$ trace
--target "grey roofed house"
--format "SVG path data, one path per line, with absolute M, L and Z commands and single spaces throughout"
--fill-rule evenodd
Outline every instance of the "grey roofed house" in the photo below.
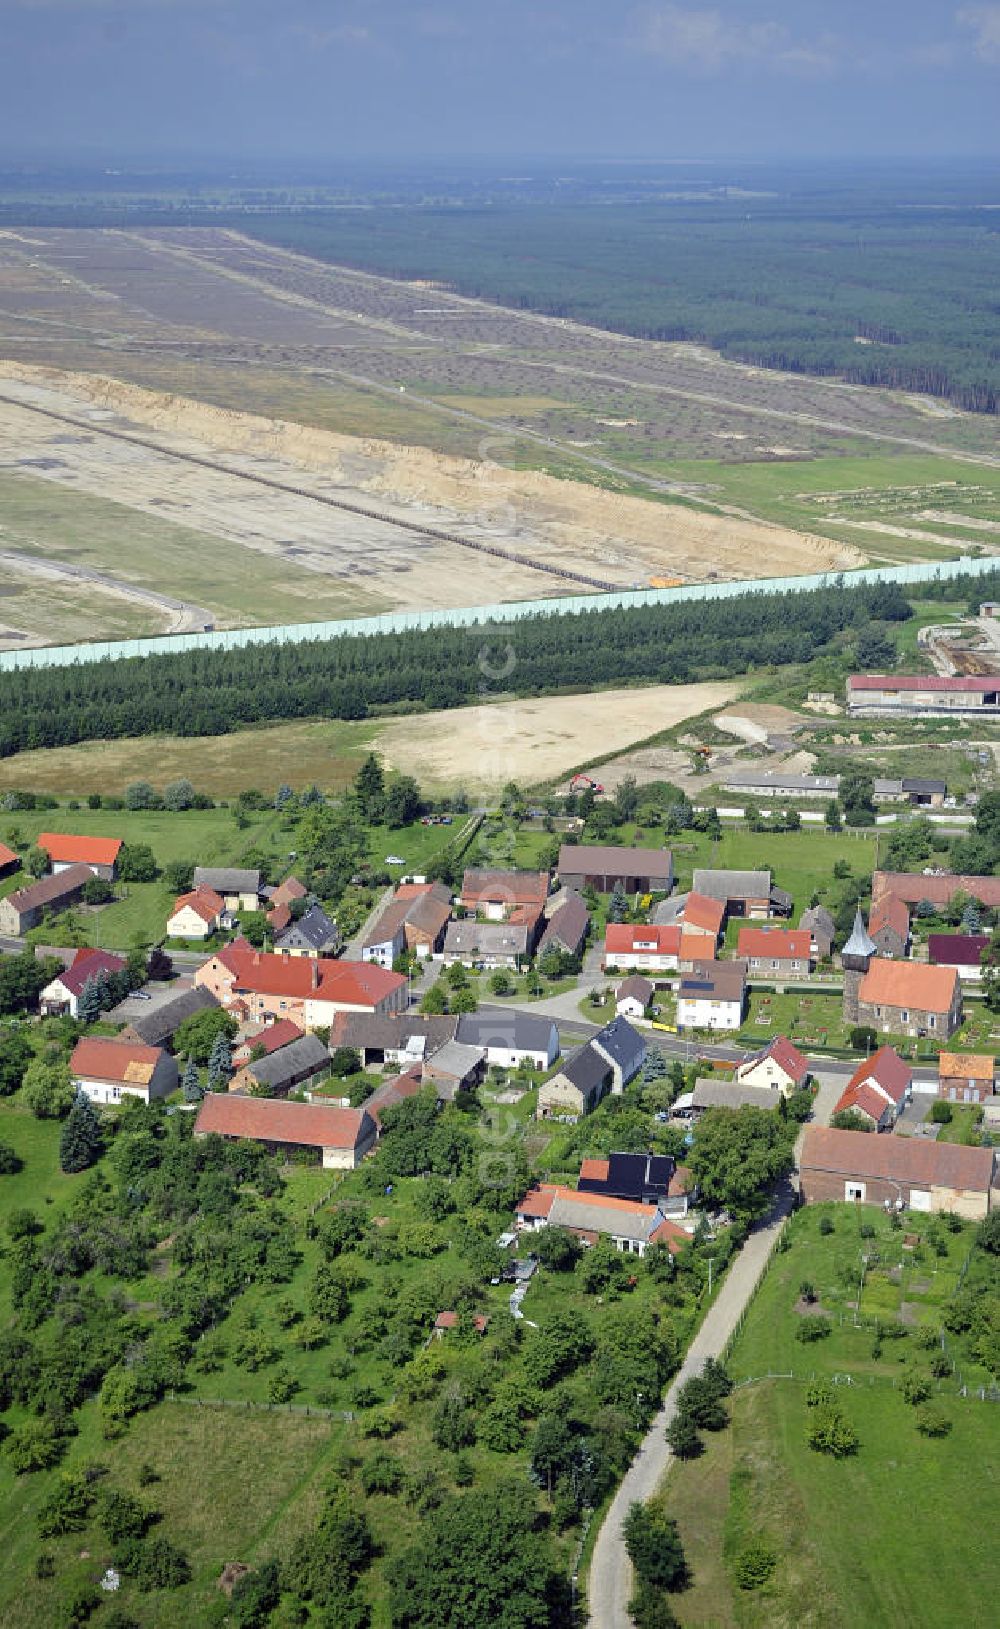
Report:
M 249 1075 L 259 1084 L 267 1087 L 273 1092 L 287 1091 L 302 1082 L 312 1078 L 328 1069 L 330 1064 L 330 1053 L 315 1034 L 309 1033 L 270 1054 L 247 1064 L 234 1079 Z
M 594 1046 L 593 1040 L 582 1044 L 566 1058 L 559 1072 L 582 1092 L 587 1098 L 602 1086 L 612 1071 L 608 1058 Z
M 361 1054 L 363 1063 L 383 1060 L 387 1054 L 400 1054 L 408 1049 L 415 1058 L 429 1054 L 454 1036 L 458 1020 L 454 1016 L 411 1013 L 393 1014 L 345 1013 L 335 1015 L 330 1035 L 330 1045 L 333 1050 L 340 1046 L 353 1048 Z
M 341 938 L 338 928 L 318 903 L 313 903 L 301 917 L 289 923 L 285 929 L 275 935 L 274 947 L 277 952 L 287 952 L 293 950 L 303 950 L 317 955 L 336 951 L 340 946 Z
M 612 1066 L 615 1076 L 615 1088 L 619 1091 L 639 1074 L 646 1051 L 646 1044 L 643 1038 L 622 1016 L 618 1016 L 600 1030 L 590 1042 Z
M 671 850 L 629 847 L 621 845 L 578 844 L 564 844 L 560 850 L 557 867 L 560 878 L 570 886 L 584 886 L 589 882 L 601 892 L 611 891 L 619 881 L 628 889 L 665 889 L 669 892 L 673 879 L 673 858 Z
M 769 897 L 771 907 L 776 914 L 787 916 L 791 914 L 794 902 L 792 894 L 776 885 L 771 885 Z
M 772 883 L 770 871 L 733 870 L 710 868 L 696 868 L 693 873 L 692 890 L 727 904 L 731 900 L 757 900 L 766 902 L 770 899 Z
M 490 1062 L 494 1061 L 491 1053 L 543 1057 L 550 1062 L 559 1054 L 558 1032 L 552 1018 L 513 1009 L 464 1014 L 459 1017 L 455 1037 L 459 1042 L 485 1048 Z
M 458 959 L 510 965 L 529 956 L 529 928 L 504 922 L 479 922 L 468 920 L 452 922 L 448 925 L 442 954 L 445 961 Z
M 818 954 L 822 958 L 830 955 L 836 934 L 835 922 L 830 912 L 824 906 L 818 905 L 804 911 L 800 917 L 799 928 L 809 932 Z
M 166 999 L 140 1004 L 136 1002 L 134 996 L 127 998 L 107 1013 L 106 1018 L 113 1023 L 126 1023 L 126 1028 L 122 1038 L 133 1039 L 145 1045 L 162 1046 L 171 1040 L 177 1029 L 184 1021 L 199 1012 L 219 1005 L 216 997 L 204 986 L 192 985 L 192 987 L 169 994 Z
M 689 892 L 675 894 L 657 903 L 651 911 L 649 919 L 652 925 L 663 926 L 669 926 L 679 922 L 683 916 Z
M 573 890 L 567 890 L 565 899 L 550 917 L 537 948 L 538 957 L 553 947 L 560 948 L 572 956 L 578 954 L 585 939 L 590 919 L 586 904 L 580 895 Z
M 635 1000 L 645 1009 L 652 999 L 655 988 L 651 980 L 637 974 L 633 974 L 623 980 L 616 990 L 616 1000 L 619 1004 L 624 1000 L 630 998 Z
M 211 889 L 223 896 L 261 894 L 261 875 L 259 870 L 227 867 L 209 867 L 199 866 L 194 869 L 193 888 L 203 887 Z
M 94 873 L 90 866 L 80 863 L 49 874 L 21 889 L 15 890 L 0 901 L 0 931 L 17 936 L 41 922 L 45 909 L 61 910 L 78 899 L 84 886 L 93 879 Z
M 453 1089 L 442 1091 L 438 1096 L 451 1096 L 466 1083 L 475 1081 L 481 1077 L 485 1063 L 485 1050 L 481 1047 L 464 1044 L 456 1040 L 449 1040 L 424 1060 L 423 1078 Z
M 697 1080 L 691 1098 L 693 1108 L 698 1111 L 713 1108 L 737 1109 L 746 1106 L 776 1109 L 783 1095 L 777 1088 L 755 1087 L 734 1082 L 709 1078 Z
M 645 1244 L 650 1235 L 663 1221 L 663 1214 L 654 1206 L 649 1206 L 643 1211 L 630 1212 L 625 1208 L 611 1210 L 605 1206 L 588 1203 L 588 1196 L 581 1193 L 578 1198 L 569 1198 L 560 1194 L 553 1201 L 548 1218 L 548 1226 L 607 1234 Z

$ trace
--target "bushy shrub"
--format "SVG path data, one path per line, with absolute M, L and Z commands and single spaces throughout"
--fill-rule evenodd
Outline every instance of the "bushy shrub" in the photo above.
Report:
M 771 1576 L 777 1564 L 777 1553 L 762 1540 L 756 1540 L 746 1547 L 737 1558 L 734 1569 L 735 1581 L 741 1590 L 752 1591 L 761 1587 Z
M 926 1402 L 916 1410 L 915 1421 L 918 1431 L 923 1435 L 934 1438 L 944 1437 L 951 1431 L 953 1422 L 941 1405 L 933 1402 Z
M 795 1332 L 796 1340 L 804 1344 L 810 1344 L 828 1337 L 832 1331 L 832 1323 L 829 1317 L 822 1315 L 808 1315 L 800 1319 Z
M 807 1429 L 807 1444 L 815 1451 L 825 1453 L 835 1458 L 844 1458 L 856 1452 L 860 1443 L 856 1430 L 839 1409 L 831 1404 L 812 1410 Z

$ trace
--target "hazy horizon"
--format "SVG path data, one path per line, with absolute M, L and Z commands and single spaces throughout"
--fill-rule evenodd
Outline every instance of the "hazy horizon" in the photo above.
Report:
M 428 163 L 517 159 L 686 163 L 794 159 L 990 160 L 1000 153 L 1000 4 L 943 0 L 838 0 L 727 0 L 611 5 L 605 0 L 552 0 L 542 9 L 523 0 L 478 7 L 455 0 L 293 0 L 277 9 L 267 0 L 0 0 L 5 45 L 0 67 L 0 136 L 6 161 L 269 163 L 392 163 L 411 153 Z

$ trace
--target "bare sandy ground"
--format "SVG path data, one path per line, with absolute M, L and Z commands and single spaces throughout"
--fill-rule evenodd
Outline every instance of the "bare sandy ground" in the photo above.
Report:
M 430 785 L 494 788 L 512 780 L 526 786 L 557 779 L 606 750 L 609 755 L 715 707 L 725 705 L 741 692 L 739 683 L 715 683 L 616 690 L 583 695 L 520 700 L 416 716 L 390 722 L 379 735 L 378 746 L 389 764 Z
M 101 424 L 149 433 L 164 447 L 198 456 L 222 455 L 231 468 L 281 478 L 392 514 L 461 531 L 474 539 L 527 555 L 538 563 L 592 575 L 622 586 L 646 586 L 651 576 L 745 578 L 849 568 L 865 563 L 861 552 L 846 544 L 739 517 L 712 515 L 674 504 L 651 501 L 484 460 L 470 460 L 226 410 L 184 397 L 153 392 L 110 378 L 4 361 L 0 363 L 0 391 L 86 417 L 96 431 Z M 152 452 L 113 458 L 99 435 L 71 453 L 76 481 L 100 480 L 104 495 L 135 506 L 157 503 L 161 515 L 183 511 L 183 523 L 245 541 L 249 548 L 285 547 L 300 532 L 304 555 L 289 565 L 311 569 L 343 567 L 360 524 L 349 516 L 345 527 L 329 509 L 310 517 L 308 496 L 295 500 L 244 484 L 239 504 L 226 503 L 212 484 L 227 479 L 202 470 L 180 475 L 176 464 L 168 481 Z M 394 603 L 418 607 L 565 592 L 568 588 L 534 570 L 461 551 L 461 593 L 453 594 L 456 565 L 445 544 L 435 544 L 423 570 L 406 564 L 408 541 L 399 558 L 375 568 L 370 587 L 390 594 Z M 9 459 L 26 435 L 25 414 L 0 404 L 0 424 Z M 447 570 L 436 569 L 436 552 Z

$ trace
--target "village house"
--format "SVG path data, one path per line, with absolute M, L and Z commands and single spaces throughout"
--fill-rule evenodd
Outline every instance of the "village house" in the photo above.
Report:
M 619 885 L 628 893 L 670 892 L 673 885 L 673 856 L 669 849 L 648 849 L 614 845 L 564 844 L 560 849 L 557 866 L 560 882 L 567 887 L 579 890 L 589 886 L 600 893 L 610 893 Z
M 260 905 L 262 894 L 260 870 L 230 867 L 209 867 L 199 866 L 194 869 L 193 884 L 195 889 L 206 888 L 222 896 L 227 910 L 234 913 L 240 910 L 256 911 Z
M 989 943 L 989 936 L 981 934 L 931 934 L 928 939 L 928 959 L 931 964 L 954 969 L 960 978 L 972 982 L 980 981 L 983 975 L 982 956 Z
M 206 887 L 200 887 L 179 896 L 175 902 L 167 922 L 166 930 L 168 937 L 189 940 L 208 938 L 219 930 L 226 907 L 223 898 L 213 890 Z
M 286 1018 L 269 1024 L 258 1023 L 244 1028 L 237 1041 L 231 1048 L 231 1060 L 234 1068 L 238 1070 L 251 1061 L 255 1053 L 259 1056 L 267 1056 L 302 1038 L 304 1031 L 297 1025 Z
M 788 916 L 792 903 L 791 898 L 785 891 L 774 887 L 770 871 L 749 871 L 708 868 L 695 868 L 693 875 L 692 892 L 718 900 L 723 905 L 727 916 L 761 920 L 774 915 Z
M 663 1244 L 675 1255 L 690 1241 L 691 1234 L 666 1216 L 658 1206 L 620 1199 L 597 1193 L 581 1193 L 569 1187 L 546 1184 L 528 1191 L 516 1207 L 515 1222 L 517 1230 L 530 1233 L 548 1226 L 564 1228 L 590 1246 L 602 1237 L 609 1238 L 618 1251 L 642 1257 L 650 1245 Z
M 647 973 L 687 970 L 714 959 L 716 948 L 715 940 L 708 934 L 687 932 L 682 925 L 663 926 L 640 924 L 608 923 L 605 935 L 603 965 L 606 971 L 632 970 Z
M 948 906 L 956 895 L 961 894 L 990 909 L 1000 908 L 1000 876 L 959 874 L 895 873 L 875 870 L 872 882 L 872 895 L 873 907 L 886 895 L 894 895 L 912 908 L 926 901 L 938 909 Z
M 79 998 L 88 980 L 123 972 L 126 964 L 124 958 L 90 947 L 76 950 L 69 965 L 42 990 L 39 1000 L 40 1010 L 43 1016 L 58 1016 L 66 1014 L 75 1019 L 79 1017 Z
M 559 1055 L 560 1047 L 558 1028 L 552 1018 L 514 1010 L 464 1014 L 460 1016 L 454 1037 L 463 1044 L 483 1048 L 488 1066 L 511 1070 L 524 1066 L 539 1070 L 549 1069 Z
M 666 1199 L 675 1169 L 673 1156 L 644 1153 L 613 1153 L 605 1158 L 591 1158 L 582 1160 L 576 1191 L 603 1194 L 615 1198 L 655 1205 Z
M 382 1113 L 386 1110 L 397 1106 L 404 1101 L 419 1094 L 423 1088 L 420 1065 L 417 1065 L 386 1081 L 375 1090 L 364 1102 L 365 1111 L 369 1114 L 376 1126 L 378 1137 L 382 1134 Z
M 712 953 L 722 935 L 725 923 L 725 902 L 691 891 L 687 893 L 676 894 L 655 904 L 650 912 L 650 922 L 658 926 L 682 928 L 687 935 L 703 935 L 711 941 Z
M 673 1106 L 674 1112 L 681 1115 L 688 1114 L 698 1117 L 710 1109 L 722 1109 L 734 1111 L 752 1107 L 772 1111 L 777 1109 L 784 1095 L 778 1087 L 757 1086 L 711 1077 L 697 1079 L 691 1092 L 678 1097 Z
M 940 1098 L 955 1102 L 983 1104 L 994 1093 L 995 1059 L 989 1055 L 941 1052 L 939 1056 L 939 1079 L 938 1094 Z
M 274 1097 L 287 1097 L 290 1092 L 312 1085 L 329 1074 L 331 1058 L 326 1047 L 315 1034 L 304 1034 L 259 1058 L 248 1061 L 230 1079 L 229 1092 L 244 1094 L 248 1093 Z
M 967 1220 L 980 1221 L 989 1213 L 995 1161 L 994 1149 L 939 1142 L 925 1138 L 894 1136 L 878 1137 L 857 1132 L 810 1126 L 805 1129 L 799 1165 L 799 1190 L 804 1203 L 836 1201 L 881 1205 L 886 1209 L 920 1212 L 950 1212 Z
M 876 777 L 873 781 L 873 800 L 876 805 L 904 801 L 916 807 L 942 807 L 947 794 L 947 784 L 943 780 L 918 777 L 884 778 Z
M 423 1060 L 421 1079 L 435 1086 L 440 1101 L 452 1101 L 459 1091 L 472 1089 L 483 1080 L 486 1070 L 486 1055 L 482 1048 L 451 1039 Z
M 515 912 L 524 911 L 530 916 L 541 917 L 549 892 L 549 873 L 509 870 L 485 870 L 467 869 L 464 874 L 460 897 L 461 905 L 465 911 L 480 915 L 490 922 L 507 922 Z
M 810 937 L 810 953 L 813 963 L 831 958 L 836 935 L 835 922 L 830 912 L 824 906 L 815 906 L 804 911 L 800 917 L 799 928 L 808 932 Z
M 746 928 L 740 928 L 736 954 L 747 962 L 748 972 L 751 977 L 796 978 L 807 976 L 811 970 L 811 937 L 807 930 Z
M 736 1030 L 742 1025 L 746 998 L 746 969 L 743 961 L 735 961 L 701 964 L 695 971 L 682 977 L 678 984 L 676 1017 L 678 1029 Z
M 630 975 L 616 989 L 616 1014 L 631 1019 L 642 1019 L 654 996 L 654 987 L 651 981 L 639 975 Z
M 930 1034 L 946 1040 L 962 1023 L 962 1003 L 960 981 L 954 969 L 932 966 L 928 964 L 874 958 L 862 978 L 858 993 L 857 1022 L 870 1025 L 883 1032 L 916 1036 Z
M 0 934 L 20 938 L 41 923 L 46 912 L 57 913 L 77 904 L 81 898 L 83 889 L 93 876 L 93 871 L 88 865 L 78 864 L 48 875 L 35 882 L 0 899 Z
M 513 920 L 481 922 L 474 920 L 448 922 L 442 954 L 444 965 L 449 966 L 457 962 L 469 967 L 478 966 L 490 969 L 520 970 L 530 959 L 534 942 L 534 928 L 537 924 L 537 917 L 534 925 L 518 925 Z
M 274 927 L 273 949 L 278 955 L 295 957 L 333 957 L 341 948 L 342 940 L 338 927 L 318 903 L 314 903 L 298 918 L 293 917 L 282 928 Z
M 539 1089 L 537 1118 L 554 1117 L 576 1119 L 591 1112 L 608 1092 L 619 1096 L 625 1087 L 640 1071 L 646 1049 L 644 1040 L 622 1017 L 616 1017 L 597 1034 L 570 1054 L 559 1069 Z
M 79 865 L 85 865 L 91 874 L 107 881 L 115 881 L 120 852 L 123 845 L 122 839 L 42 832 L 37 839 L 37 846 L 47 854 L 52 873 L 57 875 Z
M 810 1069 L 807 1059 L 785 1036 L 776 1036 L 764 1048 L 738 1065 L 735 1073 L 737 1082 L 755 1088 L 777 1088 L 785 1097 L 804 1088 L 809 1081 Z
M 339 1011 L 386 1013 L 404 1010 L 409 996 L 406 978 L 373 965 L 316 958 L 293 958 L 257 951 L 244 940 L 236 940 L 216 952 L 199 968 L 194 980 L 211 991 L 223 1007 L 244 1019 L 290 1018 L 306 1030 L 330 1026 Z
M 185 1020 L 198 1012 L 217 1006 L 218 1002 L 209 990 L 184 981 L 177 981 L 180 988 L 175 987 L 141 1002 L 133 993 L 106 1015 L 109 1021 L 126 1025 L 119 1033 L 120 1039 L 155 1047 L 169 1046 L 177 1029 Z
M 890 1046 L 884 1046 L 859 1064 L 835 1105 L 834 1114 L 854 1112 L 868 1122 L 876 1132 L 891 1130 L 900 1113 L 912 1097 L 913 1071 Z
M 178 1071 L 175 1059 L 162 1048 L 145 1046 L 118 1038 L 108 1039 L 87 1036 L 78 1041 L 71 1056 L 69 1066 L 78 1090 L 84 1093 L 94 1104 L 118 1104 L 125 1097 L 137 1097 L 148 1103 L 168 1096 L 178 1087 Z
M 343 1046 L 358 1051 L 363 1069 L 387 1065 L 408 1068 L 455 1036 L 458 1020 L 456 1016 L 420 1014 L 416 1012 L 389 1014 L 368 1014 L 342 1012 L 336 1015 L 331 1027 L 329 1044 L 332 1052 Z
M 443 1310 L 438 1313 L 434 1323 L 433 1336 L 434 1340 L 442 1340 L 448 1332 L 459 1327 L 460 1319 L 458 1312 L 454 1310 Z M 484 1335 L 489 1325 L 489 1320 L 485 1315 L 475 1314 L 470 1317 L 471 1326 L 478 1335 Z
M 299 901 L 306 900 L 309 896 L 309 892 L 303 883 L 292 874 L 274 887 L 262 889 L 269 901 L 271 910 L 283 907 L 289 908 Z
M 893 960 L 902 960 L 906 956 L 910 939 L 910 914 L 906 903 L 895 895 L 886 894 L 873 904 L 869 915 L 868 932 L 879 956 Z
M 260 1142 L 273 1152 L 293 1154 L 301 1150 L 310 1150 L 324 1169 L 338 1170 L 355 1169 L 376 1144 L 376 1126 L 367 1110 L 223 1093 L 207 1093 L 199 1107 L 194 1134 L 197 1138 L 213 1134 L 229 1139 L 245 1139 Z
M 20 857 L 14 850 L 4 843 L 0 843 L 0 878 L 7 876 L 18 870 L 21 864 Z
M 423 959 L 436 954 L 444 942 L 445 931 L 451 917 L 451 892 L 444 883 L 402 884 L 390 903 L 362 940 L 361 958 L 389 968 L 406 949 Z
M 721 782 L 723 790 L 755 798 L 775 799 L 781 801 L 803 798 L 836 798 L 841 776 L 781 773 L 756 768 L 746 769 L 732 769 L 725 771 Z
M 540 960 L 548 950 L 556 949 L 570 956 L 581 956 L 590 924 L 589 912 L 583 898 L 573 890 L 566 890 L 564 899 L 548 918 L 537 947 L 537 955 Z

